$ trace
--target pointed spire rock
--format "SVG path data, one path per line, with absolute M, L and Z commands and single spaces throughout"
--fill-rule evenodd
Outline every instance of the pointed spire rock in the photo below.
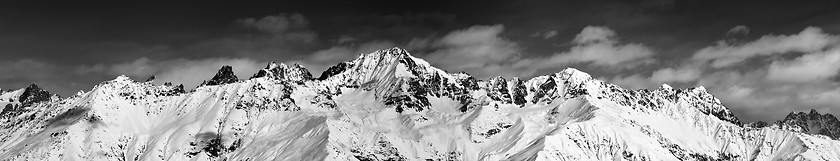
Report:
M 213 78 L 205 82 L 204 85 L 219 85 L 233 83 L 238 81 L 237 77 L 234 73 L 231 66 L 226 65 L 219 69 L 219 70 Z
M 51 99 L 52 94 L 49 92 L 41 88 L 37 85 L 33 83 L 25 89 L 23 93 L 19 96 L 19 101 L 23 107 L 25 107 L 33 104 L 38 102 L 47 101 Z
M 150 82 L 154 80 L 156 78 L 155 75 L 153 75 L 151 76 L 144 81 L 146 82 Z
M 317 79 L 318 80 L 324 80 L 330 77 L 338 74 L 343 72 L 349 68 L 349 67 L 348 63 L 344 62 L 342 62 L 338 64 L 330 67 L 321 74 Z
M 183 84 L 179 84 L 178 86 L 175 86 L 175 91 L 177 91 L 179 93 L 185 93 L 184 86 Z
M 262 69 L 252 76 L 251 78 L 256 78 L 269 76 L 270 78 L 276 72 L 278 65 L 277 66 L 276 62 L 271 62 L 263 69 Z

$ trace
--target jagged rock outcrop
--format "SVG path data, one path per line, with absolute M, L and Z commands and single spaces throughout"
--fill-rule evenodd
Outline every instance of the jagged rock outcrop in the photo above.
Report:
M 238 81 L 239 80 L 235 74 L 234 73 L 231 66 L 224 65 L 211 79 L 202 84 L 203 85 L 219 85 L 233 83 Z
M 18 99 L 21 104 L 21 106 L 29 106 L 33 104 L 34 103 L 40 102 L 47 101 L 51 99 L 53 95 L 49 92 L 41 88 L 35 84 L 31 84 L 31 85 L 25 88 L 23 92 L 19 97 L 19 99 Z
M 99 84 L 90 91 L 64 99 L 38 103 L 28 111 L 6 118 L 0 118 L 0 157 L 12 160 L 836 160 L 840 159 L 840 142 L 822 136 L 776 128 L 743 126 L 737 118 L 703 87 L 676 89 L 666 85 L 656 89 L 628 90 L 593 78 L 584 72 L 570 68 L 553 74 L 527 79 L 494 77 L 488 80 L 479 80 L 465 73 L 449 73 L 439 69 L 399 48 L 392 48 L 365 54 L 330 68 L 314 80 L 303 67 L 271 63 L 248 80 L 237 80 L 230 67 L 223 67 L 206 85 L 185 93 L 182 87 L 134 81 L 124 76 Z
M 41 88 L 37 84 L 32 84 L 27 87 L 16 91 L 3 92 L 0 98 L 0 106 L 2 110 L 0 113 L 0 117 L 10 117 L 21 113 L 26 112 L 25 107 L 29 107 L 36 103 L 48 101 L 55 98 L 58 98 L 58 95 L 51 93 Z
M 834 116 L 830 114 L 821 114 L 813 109 L 808 112 L 791 112 L 783 119 L 772 123 L 760 122 L 750 123 L 749 127 L 754 127 L 758 128 L 765 127 L 780 129 L 797 132 L 812 134 L 823 135 L 836 140 L 840 139 L 840 121 Z
M 144 81 L 147 82 L 154 81 L 156 77 L 153 75 L 151 76 Z
M 251 78 L 267 77 L 280 80 L 287 80 L 295 82 L 300 82 L 309 80 L 313 80 L 311 73 L 305 68 L 299 64 L 295 64 L 291 66 L 282 63 L 277 65 L 275 62 L 270 62 L 266 68 L 259 71 L 253 76 Z

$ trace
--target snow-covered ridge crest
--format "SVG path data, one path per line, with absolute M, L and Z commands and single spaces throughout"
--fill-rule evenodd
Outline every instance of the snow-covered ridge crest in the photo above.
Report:
M 12 160 L 803 160 L 840 160 L 840 142 L 823 137 L 780 129 L 745 127 L 715 98 L 703 88 L 676 89 L 666 86 L 651 90 L 628 90 L 593 78 L 584 72 L 570 68 L 553 74 L 527 79 L 494 77 L 488 80 L 479 80 L 465 73 L 450 73 L 437 68 L 399 48 L 392 48 L 361 55 L 355 59 L 331 67 L 316 79 L 302 66 L 272 63 L 249 79 L 235 79 L 229 67 L 224 67 L 204 85 L 192 91 L 183 91 L 183 86 L 161 85 L 135 81 L 123 76 L 96 86 L 93 90 L 68 98 L 44 102 L 21 108 L 12 116 L 0 118 L 0 157 Z

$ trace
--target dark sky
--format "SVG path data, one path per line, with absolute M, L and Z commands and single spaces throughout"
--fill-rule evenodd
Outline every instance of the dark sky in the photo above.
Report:
M 259 2 L 165 1 L 159 2 L 143 1 L 129 2 L 119 1 L 1 2 L 0 8 L 0 89 L 18 89 L 34 82 L 65 97 L 79 90 L 89 90 L 97 83 L 124 74 L 140 81 L 153 74 L 164 80 L 193 86 L 210 77 L 219 65 L 232 64 L 240 76 L 247 77 L 270 61 L 305 64 L 317 76 L 325 67 L 350 59 L 357 54 L 394 46 L 406 47 L 412 54 L 448 71 L 466 71 L 483 78 L 494 75 L 528 77 L 553 73 L 568 67 L 580 68 L 598 78 L 630 88 L 654 88 L 664 82 L 680 88 L 704 85 L 735 112 L 749 121 L 778 119 L 791 110 L 815 109 L 836 114 L 840 111 L 840 91 L 837 61 L 828 61 L 816 67 L 804 66 L 812 61 L 834 60 L 837 39 L 836 33 L 840 33 L 840 1 L 828 0 L 769 1 L 765 0 L 630 0 L 608 1 L 589 0 L 573 1 L 539 0 L 505 1 L 490 0 L 472 1 L 324 1 L 320 0 Z M 777 76 L 784 69 L 818 71 L 794 80 Z M 736 64 L 720 66 L 715 63 L 734 60 Z

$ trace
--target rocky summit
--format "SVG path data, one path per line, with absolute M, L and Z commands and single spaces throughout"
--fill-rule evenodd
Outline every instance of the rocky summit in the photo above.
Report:
M 825 136 L 835 140 L 840 139 L 840 121 L 834 116 L 830 114 L 821 114 L 815 110 L 811 109 L 810 112 L 790 112 L 784 119 L 772 123 L 760 122 L 753 123 L 748 126 L 759 128 L 766 127 L 798 132 Z
M 0 93 L 0 105 L 14 107 L 14 112 L 4 113 L 0 120 L 0 158 L 7 160 L 348 160 L 468 160 L 725 160 L 840 160 L 840 143 L 837 139 L 837 118 L 815 113 L 793 113 L 773 126 L 755 123 L 744 124 L 703 87 L 676 89 L 666 85 L 653 89 L 631 90 L 592 78 L 588 73 L 570 68 L 552 74 L 526 79 L 497 77 L 481 80 L 464 73 L 450 73 L 437 68 L 398 47 L 361 55 L 354 59 L 329 68 L 315 79 L 303 66 L 271 63 L 248 79 L 240 80 L 234 75 L 230 66 L 225 66 L 205 84 L 192 91 L 184 91 L 182 86 L 154 85 L 153 80 L 140 82 L 124 76 L 101 83 L 89 91 L 65 98 L 48 97 L 38 90 L 22 89 Z
M 231 66 L 224 66 L 220 69 L 219 69 L 215 76 L 214 76 L 209 80 L 204 82 L 203 85 L 219 85 L 233 83 L 239 80 L 238 79 L 237 77 L 234 73 Z

